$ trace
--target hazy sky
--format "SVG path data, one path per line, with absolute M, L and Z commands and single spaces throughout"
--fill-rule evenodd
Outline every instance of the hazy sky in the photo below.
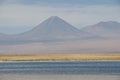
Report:
M 62 18 L 74 26 L 78 28 L 85 27 L 83 26 L 94 24 L 100 21 L 116 21 L 120 22 L 120 0 L 0 0 L 0 32 L 5 33 L 9 33 L 13 34 L 14 33 L 18 33 L 26 31 L 34 27 L 46 19 L 51 16 L 58 16 Z

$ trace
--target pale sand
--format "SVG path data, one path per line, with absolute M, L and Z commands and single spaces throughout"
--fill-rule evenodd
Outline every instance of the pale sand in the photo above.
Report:
M 43 74 L 0 74 L 0 80 L 120 80 L 120 75 L 53 75 L 51 74 L 52 75 L 45 74 L 47 75 Z
M 97 61 L 95 60 L 102 61 L 112 61 L 110 60 L 115 61 L 120 61 L 120 54 L 77 54 L 73 53 L 75 54 L 46 54 L 32 55 L 0 55 L 0 61 L 85 61 L 83 60 L 88 61 Z

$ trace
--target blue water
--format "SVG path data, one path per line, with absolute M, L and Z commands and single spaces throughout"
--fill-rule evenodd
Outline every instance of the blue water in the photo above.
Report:
M 2 62 L 0 64 L 0 73 L 38 73 L 45 74 L 43 73 L 48 74 L 120 74 L 120 62 L 4 62 L 6 63 Z

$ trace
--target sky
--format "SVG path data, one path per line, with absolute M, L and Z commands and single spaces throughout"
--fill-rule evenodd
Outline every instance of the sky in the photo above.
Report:
M 12 34 L 16 34 L 21 33 L 27 31 L 31 29 L 42 22 L 43 21 L 51 16 L 58 16 L 68 22 L 74 26 L 78 28 L 81 28 L 86 26 L 95 24 L 101 21 L 116 21 L 120 22 L 120 0 L 0 0 L 0 33 Z

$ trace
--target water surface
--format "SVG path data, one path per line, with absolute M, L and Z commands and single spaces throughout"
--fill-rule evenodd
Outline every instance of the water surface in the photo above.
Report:
M 88 61 L 90 62 L 1 62 L 0 65 L 0 73 L 33 73 L 48 74 L 120 74 L 120 62 L 111 62 L 113 61 L 109 62 L 111 61 L 107 62 L 108 61 L 104 62 L 106 61 L 100 62 L 94 62 Z

